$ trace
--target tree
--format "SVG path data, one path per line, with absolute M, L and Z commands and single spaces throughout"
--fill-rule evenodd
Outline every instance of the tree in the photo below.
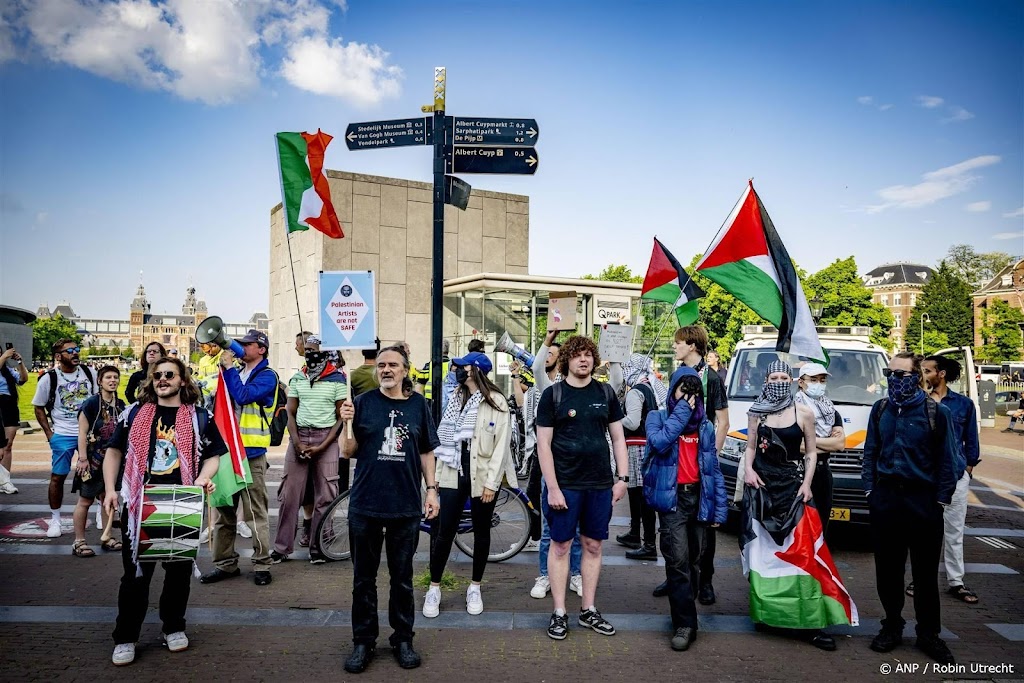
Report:
M 891 347 L 889 334 L 894 322 L 892 315 L 885 307 L 872 301 L 872 294 L 858 274 L 855 258 L 851 256 L 845 259 L 838 259 L 804 281 L 804 291 L 809 300 L 816 298 L 823 302 L 823 312 L 818 324 L 844 326 L 870 326 L 872 330 L 870 338 L 872 342 L 887 349 Z
M 135 355 L 134 349 L 128 344 L 121 352 L 121 356 L 126 359 L 133 359 Z
M 33 335 L 33 357 L 38 360 L 53 360 L 52 346 L 61 339 L 70 339 L 78 343 L 82 337 L 77 333 L 75 324 L 58 314 L 50 318 L 40 318 L 32 323 Z
M 603 269 L 599 274 L 595 275 L 588 274 L 583 275 L 581 279 L 590 280 L 599 280 L 616 282 L 637 283 L 642 283 L 644 278 L 642 274 L 633 275 L 631 268 L 625 265 L 619 265 L 611 264 Z
M 1024 313 L 1019 309 L 1011 306 L 1001 299 L 994 299 L 982 313 L 982 325 L 980 329 L 983 345 L 978 354 L 980 359 L 990 363 L 1000 363 L 1006 361 L 1021 359 L 1021 328 L 1018 323 L 1024 322 Z
M 909 350 L 920 349 L 921 319 L 923 314 L 927 314 L 925 326 L 925 346 L 927 351 L 929 345 L 928 330 L 944 335 L 947 340 L 947 346 L 968 346 L 973 344 L 974 334 L 974 322 L 972 292 L 972 287 L 958 272 L 956 266 L 943 259 L 931 278 L 926 282 L 906 323 L 906 333 L 905 337 Z M 936 347 L 933 351 L 945 347 Z
M 97 355 L 101 356 L 105 356 L 110 354 L 110 350 L 106 345 L 102 345 L 97 351 Z
M 958 244 L 950 247 L 947 256 L 948 261 L 955 272 L 972 287 L 978 287 L 990 280 L 1004 268 L 1013 262 L 1014 257 L 1004 252 L 994 252 L 976 253 L 972 245 L 964 244 Z

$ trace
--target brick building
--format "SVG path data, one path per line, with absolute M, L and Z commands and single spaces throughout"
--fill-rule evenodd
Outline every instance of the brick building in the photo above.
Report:
M 865 285 L 872 293 L 872 301 L 886 307 L 893 315 L 894 325 L 889 335 L 897 352 L 905 349 L 905 327 L 917 302 L 917 298 L 926 283 L 933 275 L 934 271 L 931 267 L 919 264 L 901 262 L 877 267 L 862 276 Z
M 973 294 L 974 324 L 974 344 L 977 349 L 982 345 L 981 329 L 984 325 L 983 314 L 995 299 L 1000 299 L 1024 312 L 1024 257 L 1014 263 L 1006 267 Z

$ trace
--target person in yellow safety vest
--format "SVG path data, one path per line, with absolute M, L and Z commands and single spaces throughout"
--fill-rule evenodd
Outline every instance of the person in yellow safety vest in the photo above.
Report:
M 200 344 L 203 354 L 198 363 L 198 368 L 195 374 L 194 378 L 200 389 L 203 401 L 202 405 L 208 410 L 212 410 L 215 394 L 217 389 L 220 360 L 222 350 L 218 345 L 210 343 Z
M 410 371 L 410 376 L 414 383 L 420 386 L 420 391 L 428 401 L 432 399 L 432 387 L 430 361 L 429 361 L 420 369 L 412 368 Z M 447 338 L 442 341 L 442 377 L 449 378 L 450 360 L 450 342 Z M 445 392 L 445 399 L 450 392 L 454 389 L 454 379 L 452 378 L 453 385 L 450 390 Z M 441 403 L 447 403 L 445 400 Z
M 236 506 L 241 500 L 245 517 L 252 520 L 252 531 L 254 582 L 258 587 L 271 584 L 271 543 L 266 475 L 268 467 L 266 453 L 271 441 L 269 420 L 264 417 L 273 415 L 277 400 L 279 380 L 277 375 L 269 366 L 267 359 L 270 344 L 267 334 L 257 329 L 250 329 L 246 335 L 238 341 L 244 349 L 241 369 L 234 367 L 235 355 L 228 350 L 222 351 L 220 363 L 224 370 L 222 390 L 226 390 L 233 403 L 253 481 L 236 494 L 232 506 L 217 507 L 218 514 L 214 529 L 213 558 L 215 568 L 201 577 L 200 581 L 206 585 L 242 575 L 238 566 L 239 555 L 235 549 L 237 523 Z

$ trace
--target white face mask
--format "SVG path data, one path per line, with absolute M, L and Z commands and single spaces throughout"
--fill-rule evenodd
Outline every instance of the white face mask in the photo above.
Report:
M 820 398 L 826 394 L 826 385 L 818 382 L 807 382 L 805 392 L 810 397 L 816 399 Z

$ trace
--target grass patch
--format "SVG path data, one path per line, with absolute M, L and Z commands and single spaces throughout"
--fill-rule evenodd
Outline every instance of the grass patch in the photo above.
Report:
M 32 400 L 35 394 L 39 378 L 36 372 L 29 371 L 27 383 L 18 387 L 18 403 L 20 411 L 20 417 L 22 421 L 35 420 L 34 409 L 32 404 Z M 122 372 L 120 375 L 120 381 L 118 395 L 123 399 L 125 398 L 124 394 L 131 372 Z
M 452 590 L 464 586 L 468 586 L 469 582 L 456 576 L 451 571 L 445 570 L 439 585 L 446 590 Z M 414 578 L 414 586 L 425 591 L 429 588 L 431 583 L 429 570 L 425 570 Z

